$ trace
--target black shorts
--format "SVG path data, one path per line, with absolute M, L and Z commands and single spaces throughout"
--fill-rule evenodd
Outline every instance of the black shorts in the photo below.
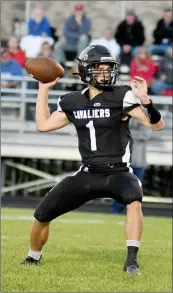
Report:
M 81 166 L 80 170 L 73 175 L 75 176 L 68 176 L 50 190 L 38 206 L 35 211 L 34 216 L 38 221 L 43 222 L 47 222 L 51 221 L 57 217 L 79 207 L 85 203 L 91 200 L 98 198 L 111 198 L 116 200 L 120 203 L 127 205 L 134 201 L 142 201 L 143 194 L 140 182 L 134 174 L 130 172 L 130 169 L 123 164 L 115 165 L 106 165 L 101 167 L 90 165 L 85 165 Z

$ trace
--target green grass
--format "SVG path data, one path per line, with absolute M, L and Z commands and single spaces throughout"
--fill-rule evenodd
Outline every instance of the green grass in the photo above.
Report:
M 143 239 L 139 255 L 139 261 L 141 272 L 141 276 L 132 276 L 125 274 L 122 270 L 123 263 L 126 256 L 126 251 L 123 227 L 124 217 L 111 215 L 86 213 L 69 213 L 52 222 L 49 241 L 44 249 L 42 263 L 38 266 L 21 266 L 20 262 L 27 254 L 29 246 L 29 234 L 32 220 L 10 219 L 2 219 L 1 226 L 2 246 L 1 250 L 2 256 L 2 292 L 172 292 L 172 219 L 148 217 L 144 218 L 144 230 Z M 31 210 L 2 208 L 2 216 L 33 216 L 33 211 Z M 86 222 L 93 219 L 96 222 Z

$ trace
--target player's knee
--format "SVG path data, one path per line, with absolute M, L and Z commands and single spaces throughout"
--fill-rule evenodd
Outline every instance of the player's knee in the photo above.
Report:
M 49 214 L 47 214 L 43 212 L 42 212 L 38 209 L 36 209 L 34 213 L 34 218 L 41 224 L 45 223 L 43 224 L 49 224 L 49 223 L 51 220 Z
M 33 226 L 43 228 L 49 225 L 51 223 L 47 221 L 48 222 L 43 221 L 45 222 L 38 220 L 35 216 L 34 219 Z
M 141 206 L 141 201 L 137 200 L 135 200 L 133 201 L 127 205 L 127 210 L 131 210 L 136 211 L 134 210 L 138 211 L 141 211 L 142 207 Z

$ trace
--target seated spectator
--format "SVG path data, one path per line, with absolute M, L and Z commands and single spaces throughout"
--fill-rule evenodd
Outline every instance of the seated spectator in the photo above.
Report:
M 38 36 L 45 36 L 52 37 L 51 32 L 51 26 L 46 16 L 44 16 L 44 12 L 42 9 L 38 8 L 34 10 L 31 18 L 29 19 L 28 24 L 28 33 L 29 35 Z
M 17 61 L 23 68 L 26 62 L 26 58 L 25 53 L 24 51 L 20 49 L 19 42 L 16 37 L 11 37 L 8 42 L 8 50 L 12 59 Z
M 49 37 L 37 36 L 27 35 L 29 36 L 26 36 L 22 37 L 20 44 L 20 46 L 25 52 L 27 58 L 33 58 L 37 57 L 40 52 L 42 44 L 45 42 L 48 42 L 52 47 L 54 43 L 54 41 L 53 39 Z
M 121 49 L 119 44 L 116 41 L 113 36 L 113 32 L 111 28 L 107 28 L 104 30 L 103 37 L 104 38 L 96 39 L 92 40 L 90 44 L 91 45 L 101 45 L 105 46 L 111 51 L 115 58 L 117 58 L 120 54 Z
M 172 33 L 173 27 L 173 19 L 172 10 L 170 9 L 165 9 L 163 16 L 163 18 L 158 21 L 157 24 L 157 25 L 153 32 L 154 41 L 154 45 L 150 47 L 150 52 L 153 56 L 154 55 L 164 56 L 167 51 L 169 46 L 173 43 L 173 37 Z
M 70 51 L 75 52 L 79 56 L 82 51 L 86 48 L 89 42 L 89 37 L 91 30 L 91 23 L 88 17 L 86 16 L 83 4 L 76 4 L 74 7 L 74 14 L 69 17 L 66 21 L 64 25 L 64 33 L 65 41 L 62 43 L 58 43 L 56 47 L 55 46 L 56 54 L 56 60 L 64 66 L 66 62 L 65 51 Z
M 157 67 L 157 66 L 146 49 L 141 47 L 138 51 L 137 54 L 131 62 L 130 69 L 130 76 L 132 79 L 136 76 L 139 76 L 145 79 L 147 82 L 149 90 L 150 90 L 150 87 L 153 81 L 153 79 L 156 73 Z
M 145 40 L 144 31 L 144 27 L 141 21 L 136 17 L 135 13 L 132 10 L 128 11 L 127 10 L 126 19 L 121 22 L 118 26 L 117 28 L 114 36 L 116 40 L 121 47 L 122 51 L 122 56 L 124 53 L 129 55 L 132 54 L 133 56 L 136 55 L 137 50 L 139 46 L 142 46 Z
M 40 56 L 54 58 L 53 48 L 52 47 L 49 43 L 50 42 L 44 42 L 41 47 L 41 50 L 39 54 L 38 53 L 38 57 L 42 57 Z
M 20 46 L 23 51 L 24 49 L 27 58 L 33 58 L 37 57 L 41 49 L 41 47 L 44 42 L 49 42 L 53 47 L 54 41 L 51 31 L 51 27 L 47 19 L 44 15 L 42 9 L 36 9 L 33 14 L 32 18 L 29 20 L 28 25 L 28 35 L 22 37 L 21 39 Z
M 6 49 L 1 52 L 1 88 L 13 88 L 17 87 L 20 83 L 20 81 L 15 80 L 11 77 L 17 76 L 22 77 L 23 74 L 21 65 L 16 61 L 12 59 L 11 60 L 10 53 Z
M 151 89 L 154 95 L 158 95 L 162 94 L 162 92 L 166 90 L 173 89 L 173 45 L 168 48 L 168 52 L 167 55 L 165 55 L 160 64 L 159 72 L 158 77 L 159 75 L 159 80 L 155 81 L 151 86 Z

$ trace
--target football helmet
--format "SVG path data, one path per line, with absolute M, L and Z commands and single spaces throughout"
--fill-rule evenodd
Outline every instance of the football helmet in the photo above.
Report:
M 79 75 L 82 81 L 95 87 L 99 89 L 106 89 L 114 87 L 116 83 L 116 79 L 118 72 L 118 65 L 119 65 L 117 61 L 112 55 L 108 48 L 104 46 L 98 45 L 91 45 L 84 50 L 77 59 L 79 61 L 78 65 L 78 69 Z M 108 70 L 100 70 L 98 65 L 100 65 L 103 64 L 110 65 L 110 69 Z M 100 74 L 102 75 L 102 79 L 98 82 L 96 78 Z

